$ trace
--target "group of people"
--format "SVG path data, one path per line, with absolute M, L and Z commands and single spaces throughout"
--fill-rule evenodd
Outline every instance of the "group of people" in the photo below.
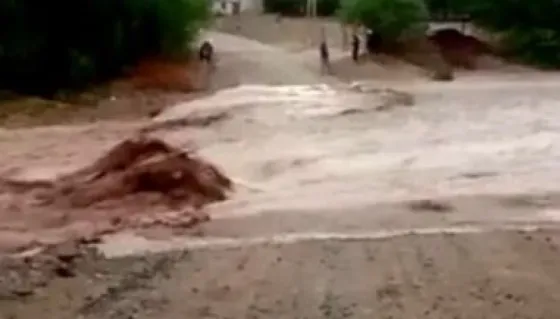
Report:
M 319 50 L 321 69 L 321 74 L 332 74 L 332 69 L 330 61 L 330 55 L 324 30 L 322 30 L 322 39 L 319 45 Z M 199 58 L 200 62 L 203 62 L 210 66 L 215 67 L 214 54 L 214 46 L 208 41 L 204 41 L 199 48 Z M 379 35 L 371 30 L 367 30 L 366 35 L 366 48 L 369 53 L 377 53 L 381 44 L 381 39 Z M 356 31 L 354 32 L 351 39 L 351 58 L 356 64 L 359 63 L 360 50 L 361 46 L 361 40 Z
M 322 39 L 319 46 L 319 50 L 321 65 L 321 72 L 324 74 L 332 74 L 332 68 L 330 62 L 330 56 L 325 34 L 323 30 Z M 370 53 L 378 53 L 381 43 L 380 35 L 368 29 L 366 33 L 366 50 Z M 361 44 L 361 40 L 357 32 L 353 32 L 351 40 L 351 57 L 354 63 L 358 64 L 359 60 Z

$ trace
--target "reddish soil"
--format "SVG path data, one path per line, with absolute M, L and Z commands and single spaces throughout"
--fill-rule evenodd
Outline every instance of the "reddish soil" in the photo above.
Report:
M 429 38 L 439 49 L 446 61 L 452 65 L 457 67 L 461 67 L 467 69 L 476 69 L 476 62 L 477 58 L 484 54 L 490 54 L 492 51 L 489 45 L 472 36 L 462 34 L 462 33 L 454 29 L 443 29 L 430 36 Z
M 188 153 L 175 148 L 157 139 L 140 136 L 120 142 L 92 164 L 86 167 L 52 180 L 4 178 L 0 190 L 0 219 L 2 223 L 0 230 L 0 252 L 20 252 L 35 248 L 39 249 L 70 240 L 85 242 L 98 241 L 100 235 L 124 229 L 134 229 L 161 226 L 178 230 L 188 229 L 210 219 L 202 210 L 206 204 L 226 199 L 226 192 L 232 188 L 232 182 L 212 165 Z
M 123 77 L 110 84 L 90 89 L 84 92 L 64 94 L 53 100 L 24 96 L 19 97 L 15 96 L 5 99 L 0 99 L 0 124 L 5 127 L 14 128 L 42 125 L 85 123 L 101 120 L 134 120 L 140 118 L 145 118 L 159 111 L 164 107 L 189 100 L 204 92 L 199 90 L 201 80 L 200 76 L 200 66 L 195 60 L 174 62 L 160 59 L 150 59 L 141 62 Z
M 157 89 L 169 91 L 176 91 L 191 92 L 198 89 L 197 80 L 197 74 L 200 70 L 200 64 L 194 59 L 187 61 L 174 61 L 152 58 L 140 62 L 136 67 L 132 68 L 127 76 L 123 81 L 130 83 L 135 89 Z

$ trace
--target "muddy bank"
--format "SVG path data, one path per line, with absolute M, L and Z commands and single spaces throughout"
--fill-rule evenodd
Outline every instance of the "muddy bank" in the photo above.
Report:
M 148 118 L 152 114 L 157 113 L 170 104 L 191 100 L 205 94 L 204 87 L 204 71 L 196 60 L 180 61 L 170 61 L 159 59 L 148 59 L 140 62 L 129 70 L 122 76 L 110 82 L 101 84 L 78 91 L 60 92 L 51 98 L 20 95 L 0 91 L 0 126 L 11 129 L 24 127 L 63 124 L 81 124 L 104 120 L 136 120 Z
M 445 61 L 454 67 L 462 68 L 472 70 L 478 69 L 480 65 L 477 61 L 485 55 L 489 56 L 495 55 L 494 50 L 491 45 L 480 40 L 473 36 L 463 34 L 455 29 L 443 29 L 436 32 L 428 37 L 428 38 L 439 50 Z

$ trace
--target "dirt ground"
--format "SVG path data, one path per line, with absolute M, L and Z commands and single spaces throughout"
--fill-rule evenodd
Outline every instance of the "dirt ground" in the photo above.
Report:
M 51 99 L 12 94 L 5 92 L 0 92 L 0 123 L 4 129 L 63 124 L 82 124 L 103 121 L 135 121 L 145 119 L 161 110 L 166 106 L 193 99 L 206 94 L 204 86 L 204 73 L 200 65 L 194 62 L 164 62 L 152 59 L 141 62 L 129 71 L 121 78 L 109 83 L 90 88 L 77 92 L 66 92 L 58 94 Z
M 499 70 L 499 72 L 515 72 L 523 70 L 528 71 L 527 67 L 509 63 L 485 50 L 479 50 L 482 42 L 491 43 L 494 38 L 471 24 L 432 22 L 429 26 L 430 39 L 437 44 L 432 48 L 425 48 L 425 45 L 413 44 L 407 48 L 408 53 L 398 52 L 397 56 L 381 55 L 374 57 L 363 56 L 360 65 L 356 66 L 350 58 L 350 36 L 352 32 L 350 27 L 343 28 L 338 21 L 328 18 L 309 19 L 285 17 L 278 21 L 275 15 L 256 15 L 248 14 L 242 17 L 241 24 L 237 19 L 230 17 L 221 17 L 215 25 L 218 30 L 257 40 L 261 42 L 281 48 L 295 55 L 312 69 L 318 69 L 318 56 L 317 49 L 322 28 L 324 28 L 334 70 L 337 76 L 345 80 L 370 80 L 374 79 L 383 81 L 394 80 L 400 81 L 412 79 L 422 79 L 429 77 L 432 69 L 439 69 L 441 64 L 446 62 L 457 68 L 460 74 L 467 70 Z M 460 37 L 454 31 L 465 32 Z M 425 49 L 435 52 L 426 55 Z M 413 61 L 413 65 L 404 61 Z M 415 50 L 419 52 L 410 53 Z
M 383 82 L 378 77 L 343 89 L 345 80 L 357 80 L 352 73 L 342 78 L 320 76 L 302 54 L 226 34 L 211 32 L 204 34 L 216 43 L 220 61 L 210 87 L 215 93 L 196 100 L 181 92 L 152 103 L 169 107 L 150 118 L 151 106 L 127 118 L 113 115 L 86 125 L 81 121 L 47 126 L 0 129 L 0 148 L 6 151 L 0 160 L 2 177 L 39 183 L 90 164 L 117 143 L 148 127 L 159 127 L 147 133 L 181 149 L 192 149 L 223 171 L 235 183 L 235 192 L 224 202 L 208 207 L 211 221 L 186 230 L 164 224 L 99 236 L 87 236 L 88 230 L 122 215 L 179 218 L 176 211 L 150 206 L 149 194 L 118 203 L 122 209 L 115 215 L 110 202 L 82 210 L 84 223 L 69 223 L 59 210 L 21 202 L 23 193 L 3 191 L 0 198 L 0 241 L 11 254 L 0 257 L 0 318 L 158 318 L 271 318 L 558 318 L 557 303 L 560 298 L 558 247 L 560 197 L 557 182 L 560 130 L 556 123 L 559 95 L 557 75 L 532 72 L 503 74 L 497 72 L 466 75 L 454 82 L 443 84 L 423 81 L 418 77 L 395 77 Z M 35 237 L 42 230 L 42 241 L 27 236 L 31 229 Z
M 558 232 L 542 231 L 537 233 L 501 232 L 474 235 L 470 234 L 419 236 L 408 236 L 377 241 L 368 240 L 304 242 L 296 245 L 260 245 L 249 247 L 188 251 L 113 260 L 102 260 L 90 255 L 74 262 L 82 266 L 74 279 L 57 278 L 45 289 L 31 289 L 21 286 L 1 298 L 0 305 L 4 318 L 31 318 L 40 315 L 44 318 L 157 318 L 163 316 L 170 318 L 265 318 L 273 315 L 282 318 L 471 318 L 557 318 L 558 313 Z

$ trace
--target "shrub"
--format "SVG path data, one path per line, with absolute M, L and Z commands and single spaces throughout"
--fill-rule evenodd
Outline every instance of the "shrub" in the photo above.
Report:
M 423 0 L 346 0 L 342 2 L 340 13 L 342 19 L 347 22 L 352 23 L 358 23 L 374 30 L 381 35 L 384 40 L 395 40 L 404 35 L 419 34 L 423 34 L 426 30 L 429 17 L 428 11 Z
M 305 2 L 300 0 L 265 0 L 263 4 L 265 12 L 270 13 L 275 13 L 290 16 L 299 16 L 305 13 Z
M 265 12 L 281 14 L 287 16 L 302 16 L 306 14 L 307 0 L 264 0 L 264 6 Z M 335 14 L 338 9 L 340 5 L 340 0 L 317 0 L 317 14 L 320 16 L 331 16 Z
M 341 4 L 341 0 L 318 0 L 317 8 L 318 14 L 318 15 L 323 16 L 332 16 L 336 14 L 339 9 Z
M 27 0 L 2 0 L 0 6 L 0 87 L 27 93 L 49 94 L 61 88 L 75 88 L 116 75 L 126 67 L 147 56 L 167 56 L 172 57 L 184 54 L 197 34 L 200 27 L 210 16 L 207 0 L 74 0 L 70 1 L 60 0 L 43 1 Z
M 431 17 L 437 20 L 444 20 L 448 18 L 455 18 L 464 16 L 468 13 L 466 9 L 467 5 L 469 5 L 471 0 L 425 0 L 427 6 L 429 10 Z
M 560 18 L 560 2 L 556 0 L 495 0 L 491 1 L 483 0 L 426 0 L 432 13 L 437 14 L 443 12 L 454 14 L 466 14 L 470 16 L 474 23 L 502 36 L 501 48 L 505 49 L 504 53 L 518 58 L 522 61 L 546 67 L 560 67 Z
M 524 61 L 546 67 L 560 67 L 560 21 L 558 17 L 560 13 L 560 3 L 556 0 L 520 0 L 516 1 L 506 0 L 485 1 L 481 0 L 473 0 L 462 5 L 471 16 L 476 24 L 503 35 L 502 45 L 508 54 L 512 54 Z
M 536 28 L 522 29 L 516 28 L 508 30 L 503 33 L 502 44 L 504 53 L 517 59 L 523 62 L 546 68 L 556 68 L 560 67 L 560 31 L 553 29 L 534 27 Z

